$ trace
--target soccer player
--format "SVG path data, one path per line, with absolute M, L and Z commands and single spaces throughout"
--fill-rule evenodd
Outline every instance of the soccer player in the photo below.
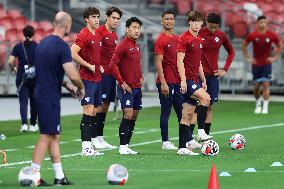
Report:
M 210 103 L 210 97 L 206 90 L 206 80 L 203 72 L 203 68 L 201 63 L 202 45 L 202 39 L 198 35 L 199 30 L 200 30 L 203 23 L 203 17 L 201 13 L 197 11 L 193 10 L 188 13 L 189 30 L 183 33 L 179 37 L 177 48 L 177 61 L 178 71 L 180 76 L 181 82 L 181 91 L 184 95 L 182 107 L 182 118 L 180 122 L 179 133 L 179 149 L 177 154 L 182 155 L 197 155 L 199 154 L 190 150 L 196 148 L 201 148 L 201 145 L 195 141 L 192 137 L 192 131 L 190 125 L 195 112 L 197 113 L 198 131 L 198 140 L 203 141 L 208 140 L 212 138 L 212 136 L 207 135 L 204 130 L 208 107 Z M 199 80 L 198 75 L 202 82 L 202 87 L 199 83 Z M 187 149 L 186 143 L 189 140 Z M 198 99 L 199 105 L 197 102 Z
M 213 13 L 209 13 L 207 16 L 207 25 L 199 31 L 198 35 L 203 39 L 202 46 L 202 52 L 201 61 L 206 80 L 207 88 L 207 93 L 210 95 L 211 101 L 207 111 L 207 117 L 205 123 L 205 131 L 208 136 L 210 131 L 212 120 L 212 108 L 213 103 L 218 101 L 219 85 L 219 79 L 224 76 L 227 72 L 233 60 L 235 53 L 231 43 L 225 33 L 219 29 L 219 24 L 220 26 L 221 20 L 220 15 Z M 227 50 L 228 54 L 225 64 L 222 69 L 218 69 L 218 61 L 219 51 L 222 45 Z
M 256 107 L 254 113 L 257 114 L 268 114 L 268 109 L 270 93 L 270 84 L 272 69 L 272 63 L 278 60 L 281 55 L 281 52 L 283 45 L 278 36 L 273 32 L 267 29 L 267 20 L 265 16 L 259 16 L 257 19 L 257 29 L 248 35 L 244 41 L 243 40 L 242 49 L 244 57 L 252 66 L 252 70 L 254 85 L 254 94 L 256 101 Z M 253 45 L 253 57 L 250 56 L 247 50 L 247 46 L 251 41 Z M 277 49 L 274 56 L 271 55 L 271 49 L 273 43 L 277 46 Z M 261 94 L 261 88 L 262 89 L 263 103 L 262 107 Z
M 97 111 L 100 111 L 96 114 L 97 120 L 97 124 L 98 136 L 93 139 L 93 144 L 97 149 L 104 148 L 113 148 L 116 147 L 106 142 L 103 137 L 104 133 L 103 134 L 105 122 L 107 112 L 109 108 L 110 102 L 115 102 L 116 90 L 116 80 L 111 74 L 109 67 L 110 62 L 116 46 L 117 44 L 118 38 L 114 30 L 118 27 L 122 13 L 120 9 L 116 7 L 109 7 L 106 11 L 106 23 L 98 28 L 95 33 L 99 34 L 102 38 L 101 43 L 102 41 L 100 59 L 100 63 L 104 69 L 104 73 L 102 75 L 102 103 L 103 101 L 101 108 Z
M 31 41 L 35 31 L 32 26 L 28 25 L 23 29 L 23 33 L 25 40 L 16 44 L 13 49 L 9 57 L 8 62 L 12 70 L 16 72 L 16 85 L 19 91 L 18 94 L 19 95 L 20 111 L 21 118 L 22 124 L 20 132 L 27 132 L 28 130 L 32 132 L 38 131 L 38 126 L 36 123 L 37 118 L 37 114 L 35 102 L 33 95 L 35 86 L 35 78 L 30 78 L 26 79 L 23 77 L 25 73 L 25 66 L 28 67 L 34 66 L 35 50 L 37 46 L 37 42 Z M 30 99 L 30 124 L 29 129 L 27 123 L 27 114 L 28 102 Z M 17 67 L 12 64 L 17 57 L 19 62 L 18 67 Z M 24 82 L 20 90 L 19 87 L 23 81 Z
M 118 82 L 118 88 L 120 95 L 121 107 L 123 111 L 123 117 L 120 124 L 119 131 L 120 143 L 119 154 L 137 154 L 139 153 L 129 148 L 129 144 L 133 133 L 135 124 L 139 111 L 142 107 L 142 95 L 141 86 L 144 80 L 141 69 L 141 56 L 140 49 L 136 41 L 140 37 L 142 23 L 139 19 L 135 17 L 130 17 L 126 22 L 126 36 L 117 46 L 111 60 L 110 67 L 112 73 Z
M 180 91 L 180 79 L 178 73 L 176 59 L 176 51 L 178 40 L 178 36 L 174 34 L 175 15 L 173 11 L 167 10 L 162 13 L 162 18 L 161 22 L 163 30 L 159 35 L 156 40 L 154 44 L 155 56 L 155 62 L 157 69 L 158 74 L 156 82 L 156 85 L 158 89 L 160 102 L 161 106 L 160 123 L 161 134 L 162 138 L 162 149 L 171 150 L 178 149 L 174 144 L 169 141 L 168 132 L 168 122 L 171 111 L 172 106 L 173 106 L 178 118 L 179 123 L 181 119 L 182 103 L 182 95 Z
M 67 43 L 62 40 L 70 32 L 72 20 L 70 15 L 65 12 L 60 12 L 56 14 L 54 24 L 54 30 L 52 34 L 42 39 L 36 50 L 35 55 L 36 85 L 34 94 L 36 101 L 39 121 L 40 135 L 39 139 L 34 149 L 31 166 L 32 170 L 40 171 L 42 161 L 44 160 L 46 151 L 48 150 L 55 173 L 54 185 L 68 185 L 72 184 L 66 177 L 63 172 L 60 157 L 60 133 L 61 129 L 60 120 L 60 110 L 61 88 L 63 83 L 64 71 L 75 86 L 78 88 L 77 93 L 79 100 L 84 96 L 84 87 L 77 70 L 72 61 L 70 49 Z M 47 185 L 42 179 L 40 185 Z
M 101 73 L 99 73 L 104 71 L 100 65 L 100 59 L 101 41 L 100 35 L 96 34 L 96 31 L 99 26 L 99 21 L 100 13 L 98 9 L 94 7 L 89 7 L 84 10 L 83 15 L 84 20 L 86 23 L 86 27 L 81 30 L 76 39 L 75 44 L 73 44 L 71 48 L 72 56 L 73 60 L 80 65 L 79 72 L 84 84 L 86 93 L 84 97 L 81 102 L 81 104 L 83 107 L 83 114 L 80 126 L 81 133 L 82 147 L 82 155 L 85 156 L 103 155 L 103 153 L 98 152 L 95 150 L 95 146 L 91 143 L 97 136 L 97 130 L 96 125 L 97 121 L 95 116 L 98 111 L 98 107 L 101 106 L 102 101 L 101 98 Z

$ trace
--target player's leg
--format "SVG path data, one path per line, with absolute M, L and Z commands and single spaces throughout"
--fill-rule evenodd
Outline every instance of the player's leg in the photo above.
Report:
M 81 136 L 82 144 L 82 155 L 85 156 L 91 156 L 95 155 L 94 149 L 93 148 L 91 142 L 92 133 L 94 132 L 94 105 L 94 94 L 97 87 L 97 85 L 93 82 L 88 81 L 83 79 L 83 83 L 85 88 L 85 95 L 83 99 L 81 100 L 81 104 L 83 108 L 83 113 L 80 125 Z
M 262 67 L 256 66 L 252 66 L 252 71 L 254 84 L 254 88 L 253 91 L 256 102 L 256 106 L 255 107 L 254 113 L 257 114 L 261 113 L 261 106 L 262 102 L 261 95 L 261 85 L 260 80 L 262 76 L 261 77 Z
M 33 96 L 35 86 L 35 82 L 36 81 L 32 80 L 29 85 L 29 91 L 30 107 L 30 113 L 31 117 L 30 118 L 30 122 L 29 131 L 33 132 L 38 131 L 38 126 L 36 122 L 37 120 L 37 112 L 35 100 Z
M 193 136 L 188 136 L 191 116 L 192 116 L 194 112 L 195 106 L 185 101 L 188 99 L 184 99 L 185 104 L 184 102 L 182 105 L 182 116 L 179 127 L 179 149 L 177 153 L 177 154 L 182 155 L 198 155 L 198 153 L 195 153 L 188 149 L 186 145 L 186 144 L 190 137 L 191 139 L 192 137 Z
M 169 141 L 168 132 L 168 123 L 169 117 L 171 113 L 172 103 L 173 96 L 171 92 L 173 89 L 173 85 L 169 84 L 169 90 L 170 92 L 168 96 L 165 96 L 161 91 L 161 84 L 157 84 L 158 91 L 159 95 L 160 103 L 160 126 L 162 141 L 162 149 L 170 150 L 173 149 L 178 149 Z
M 19 92 L 19 96 L 20 112 L 22 125 L 20 131 L 21 132 L 26 132 L 28 131 L 27 118 L 28 99 L 28 95 L 29 93 L 27 84 L 23 84 L 23 85 L 20 91 Z M 16 80 L 16 85 L 18 88 L 22 80 Z
M 122 155 L 130 154 L 127 146 L 128 133 L 132 120 L 131 120 L 133 116 L 133 107 L 134 93 L 125 93 L 124 95 L 124 92 L 121 87 L 118 87 L 118 91 L 120 94 L 121 99 L 120 100 L 121 104 L 121 108 L 123 111 L 123 117 L 122 117 L 119 129 L 119 135 L 120 141 L 119 154 L 124 154 Z
M 263 104 L 262 112 L 260 113 L 264 114 L 268 114 L 269 99 L 270 95 L 270 84 L 272 69 L 272 65 L 270 64 L 268 65 L 267 65 L 263 67 L 262 76 L 264 79 L 264 81 L 262 82 Z
M 206 121 L 208 107 L 211 99 L 208 93 L 202 88 L 199 88 L 192 94 L 191 98 L 192 98 L 199 101 L 199 103 L 197 107 L 196 108 L 197 117 L 198 129 L 198 140 L 201 141 L 208 140 L 212 138 L 212 136 L 207 135 L 205 132 L 204 127 L 205 129 L 205 119 Z
M 103 75 L 102 78 L 101 84 L 102 92 L 102 105 L 97 114 L 96 113 L 97 120 L 97 124 L 98 134 L 97 139 L 101 144 L 104 148 L 114 148 L 116 147 L 106 142 L 103 136 L 104 136 L 104 130 L 106 115 L 108 111 L 110 103 L 111 102 L 115 102 L 116 88 L 116 83 L 115 79 L 111 76 L 107 75 Z

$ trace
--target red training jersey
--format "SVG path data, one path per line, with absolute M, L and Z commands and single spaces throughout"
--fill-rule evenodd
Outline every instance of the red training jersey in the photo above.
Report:
M 176 52 L 178 40 L 178 36 L 174 34 L 172 35 L 168 35 L 163 32 L 161 32 L 154 44 L 155 55 L 163 55 L 162 65 L 163 69 L 164 76 L 167 83 L 179 83 L 180 81 L 177 65 L 177 57 Z M 159 75 L 158 77 L 157 75 L 156 83 L 160 83 Z
M 141 88 L 141 80 L 142 76 L 141 65 L 141 56 L 140 49 L 138 46 L 136 41 L 127 37 L 124 38 L 124 39 L 120 41 L 118 45 L 116 47 L 110 63 L 110 69 L 113 75 L 119 83 L 119 85 L 122 85 L 124 81 L 127 84 L 132 88 Z
M 199 76 L 199 68 L 201 59 L 202 47 L 202 40 L 199 36 L 195 37 L 188 31 L 187 31 L 183 33 L 179 36 L 179 38 L 177 48 L 177 52 L 181 52 L 185 53 L 185 56 L 183 61 L 185 70 L 185 75 L 187 80 L 192 80 L 196 83 L 200 82 L 199 81 L 198 74 Z
M 256 62 L 256 66 L 261 66 L 272 63 L 267 60 L 267 57 L 268 59 L 271 55 L 271 48 L 273 43 L 277 45 L 278 46 L 280 45 L 280 41 L 278 36 L 274 33 L 273 32 L 268 30 L 264 33 L 262 33 L 257 30 L 249 34 L 245 40 L 245 44 L 252 42 L 253 46 L 253 56 Z
M 101 81 L 101 74 L 99 70 L 100 64 L 100 53 L 101 47 L 100 36 L 97 34 L 92 34 L 87 27 L 86 27 L 81 30 L 76 39 L 75 44 L 79 46 L 80 47 L 79 56 L 88 63 L 96 66 L 95 71 L 95 73 L 83 66 L 80 66 L 79 71 L 80 75 L 83 80 L 87 80 L 97 82 Z
M 205 27 L 200 30 L 198 34 L 202 39 L 202 46 L 203 44 L 202 52 L 201 61 L 203 68 L 204 74 L 208 76 L 214 76 L 214 71 L 218 70 L 218 63 L 219 51 L 222 45 L 223 45 L 226 50 L 227 50 L 228 54 L 225 65 L 224 64 L 223 70 L 228 71 L 233 60 L 235 53 L 232 45 L 225 33 L 220 30 L 218 30 L 213 33 L 210 32 L 207 27 Z
M 102 47 L 101 45 L 100 62 L 100 66 L 101 64 L 104 69 L 104 73 L 102 74 L 111 75 L 111 72 L 109 68 L 109 65 L 117 43 L 118 38 L 115 32 L 110 32 L 106 29 L 105 25 L 101 25 L 95 32 L 101 36 Z

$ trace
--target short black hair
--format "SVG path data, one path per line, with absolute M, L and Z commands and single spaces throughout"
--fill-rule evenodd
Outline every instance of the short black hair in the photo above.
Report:
M 90 15 L 99 15 L 100 17 L 100 12 L 97 8 L 93 7 L 88 7 L 84 10 L 83 15 L 84 20 L 85 18 L 89 18 Z
M 164 10 L 161 15 L 163 19 L 163 17 L 167 14 L 171 14 L 174 15 L 175 18 L 175 14 L 173 10 Z
M 213 12 L 212 12 L 208 14 L 207 17 L 207 22 L 209 23 L 220 24 L 221 23 L 221 19 L 220 15 Z
M 263 19 L 267 19 L 266 16 L 262 15 L 258 17 L 257 20 L 258 21 Z
M 203 15 L 198 11 L 195 10 L 191 10 L 188 14 L 188 21 L 195 21 L 199 20 L 203 21 L 204 19 Z
M 27 26 L 23 28 L 23 34 L 25 38 L 32 38 L 35 32 L 34 28 L 30 25 L 27 25 Z
M 133 17 L 129 18 L 126 22 L 126 27 L 129 27 L 133 22 L 137 22 L 141 27 L 142 25 L 142 21 L 136 17 Z
M 121 19 L 123 13 L 122 12 L 119 8 L 115 7 L 109 7 L 108 9 L 107 7 L 106 14 L 108 17 L 114 12 L 118 13 L 120 16 Z

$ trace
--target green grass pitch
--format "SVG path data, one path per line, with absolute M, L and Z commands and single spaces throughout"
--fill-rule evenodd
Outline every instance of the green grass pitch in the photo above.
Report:
M 176 155 L 176 151 L 165 151 L 161 149 L 159 122 L 159 108 L 145 108 L 140 112 L 132 141 L 133 149 L 139 151 L 139 155 L 124 156 L 118 154 L 118 149 L 105 151 L 105 155 L 98 157 L 80 157 L 81 143 L 77 140 L 80 136 L 79 124 L 81 119 L 80 115 L 62 117 L 61 123 L 63 128 L 61 149 L 62 161 L 66 176 L 76 184 L 67 188 L 98 189 L 120 187 L 108 185 L 106 181 L 106 169 L 115 162 L 123 165 L 129 170 L 129 180 L 122 188 L 144 189 L 148 188 L 163 189 L 181 188 L 202 189 L 207 188 L 208 180 L 212 164 L 216 165 L 218 174 L 225 170 L 230 173 L 232 177 L 218 177 L 221 189 L 257 189 L 264 188 L 275 189 L 284 188 L 284 167 L 271 167 L 272 162 L 279 162 L 284 163 L 284 150 L 283 146 L 284 128 L 284 103 L 271 102 L 270 107 L 270 113 L 266 115 L 253 115 L 254 102 L 230 102 L 220 101 L 214 107 L 214 119 L 212 129 L 212 133 L 220 148 L 220 152 L 217 157 L 193 156 L 182 156 Z M 18 171 L 30 163 L 22 164 L 18 163 L 31 160 L 33 146 L 37 140 L 38 135 L 33 133 L 22 134 L 18 132 L 20 124 L 20 120 L 0 122 L 0 133 L 4 133 L 8 138 L 4 141 L 0 141 L 0 149 L 16 149 L 7 152 L 7 159 L 10 166 L 4 167 L 0 159 L 0 189 L 20 188 L 17 179 Z M 118 146 L 119 142 L 118 133 L 119 120 L 113 121 L 114 113 L 109 113 L 107 117 L 107 123 L 105 127 L 106 140 L 110 143 Z M 234 133 L 243 134 L 247 140 L 247 147 L 241 151 L 232 151 L 228 144 L 228 139 Z M 49 184 L 53 182 L 54 174 L 50 161 L 43 161 L 41 175 Z M 169 124 L 169 135 L 173 142 L 178 145 L 177 135 L 178 133 L 177 120 L 173 110 Z M 248 168 L 255 168 L 258 172 L 250 173 L 243 172 Z

